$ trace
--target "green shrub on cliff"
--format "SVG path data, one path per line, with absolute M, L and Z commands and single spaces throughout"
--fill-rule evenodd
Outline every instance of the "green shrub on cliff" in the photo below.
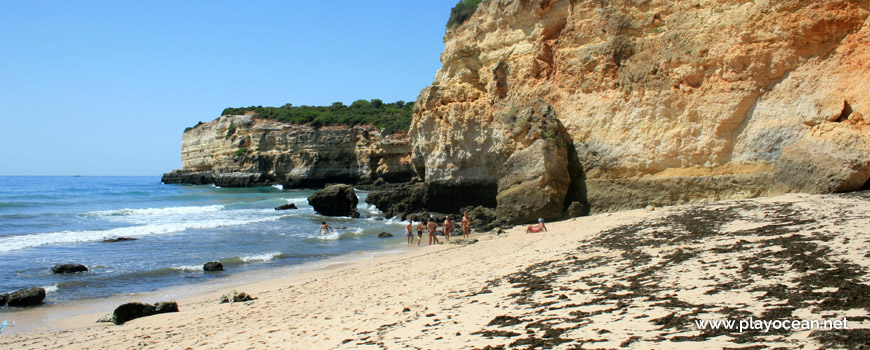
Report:
M 452 28 L 460 25 L 470 18 L 481 1 L 482 0 L 461 0 L 451 9 L 451 13 L 447 25 L 448 28 Z
M 410 102 L 398 101 L 394 103 L 385 103 L 377 98 L 370 101 L 364 100 L 358 100 L 347 106 L 340 102 L 336 102 L 329 106 L 293 106 L 289 103 L 281 107 L 270 107 L 254 106 L 242 108 L 226 108 L 221 115 L 241 115 L 247 113 L 252 113 L 259 117 L 292 123 L 305 124 L 310 124 L 315 127 L 338 124 L 345 125 L 372 124 L 388 133 L 409 129 L 414 103 Z

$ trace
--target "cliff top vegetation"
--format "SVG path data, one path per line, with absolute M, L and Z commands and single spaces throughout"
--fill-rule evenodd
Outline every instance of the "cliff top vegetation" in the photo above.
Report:
M 413 110 L 414 102 L 397 101 L 392 103 L 385 103 L 379 99 L 358 100 L 347 106 L 340 102 L 335 102 L 329 106 L 294 106 L 289 103 L 279 107 L 270 107 L 256 106 L 237 108 L 225 108 L 221 115 L 241 115 L 251 112 L 258 117 L 299 124 L 310 124 L 315 127 L 319 127 L 323 125 L 343 125 L 372 124 L 381 129 L 387 134 L 402 130 L 409 130 Z
M 461 0 L 451 9 L 451 13 L 447 25 L 448 28 L 452 28 L 460 25 L 470 18 L 474 12 L 476 8 L 482 0 Z

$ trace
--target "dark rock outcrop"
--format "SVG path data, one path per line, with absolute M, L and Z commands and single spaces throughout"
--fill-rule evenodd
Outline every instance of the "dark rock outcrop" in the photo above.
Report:
M 222 263 L 221 263 L 217 261 L 211 261 L 213 262 L 208 262 L 203 265 L 203 270 L 207 272 L 222 271 L 224 270 Z
M 84 265 L 78 264 L 58 264 L 51 268 L 51 272 L 57 274 L 62 274 L 82 272 L 87 272 L 88 268 Z
M 497 218 L 496 212 L 494 209 L 481 206 L 475 207 L 467 207 L 460 209 L 461 213 L 468 213 L 471 228 L 479 232 L 489 231 L 496 227 L 498 227 L 500 224 Z
M 386 232 L 382 232 L 378 234 L 378 238 L 387 238 L 392 237 L 394 236 L 390 233 Z
M 169 173 L 164 173 L 161 180 L 165 184 L 190 184 L 197 185 L 214 184 L 221 187 L 255 187 L 268 186 L 277 183 L 276 179 L 261 173 L 245 172 L 223 172 L 219 173 L 211 171 L 197 171 L 180 169 L 182 170 L 174 170 Z
M 308 203 L 313 207 L 315 211 L 323 215 L 330 216 L 348 216 L 356 218 L 360 215 L 356 208 L 359 201 L 352 186 L 339 184 L 330 186 L 316 192 L 312 195 L 308 197 Z
M 407 184 L 394 186 L 389 189 L 385 189 L 372 192 L 366 198 L 366 203 L 374 205 L 388 217 L 398 217 L 403 218 L 409 213 L 421 212 L 425 209 L 428 196 L 428 190 L 426 184 Z
M 588 207 L 579 202 L 572 202 L 565 211 L 564 216 L 566 218 L 571 218 L 583 216 L 588 215 L 589 209 L 588 211 Z
M 45 298 L 46 294 L 45 290 L 40 287 L 34 287 L 32 288 L 19 290 L 8 294 L 7 304 L 10 306 L 31 306 L 40 305 Z
M 118 237 L 116 238 L 112 238 L 103 240 L 102 242 L 105 243 L 114 243 L 128 241 L 133 241 L 137 240 L 137 238 L 123 237 Z
M 293 203 L 288 203 L 290 204 L 286 204 L 276 207 L 275 210 L 283 210 L 298 209 L 296 205 Z
M 9 295 L 6 293 L 2 293 L 4 294 L 0 294 L 0 306 L 2 306 L 6 305 Z
M 136 302 L 121 305 L 115 309 L 112 315 L 112 322 L 117 325 L 120 325 L 134 319 L 164 313 L 175 312 L 179 311 L 177 303 L 173 301 L 171 302 L 160 302 L 154 305 Z

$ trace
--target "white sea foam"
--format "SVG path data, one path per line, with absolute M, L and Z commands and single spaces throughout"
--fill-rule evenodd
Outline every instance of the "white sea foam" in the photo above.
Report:
M 173 267 L 171 268 L 175 270 L 188 271 L 202 271 L 204 266 L 200 265 L 186 265 L 182 266 Z
M 277 189 L 282 190 L 284 189 L 283 185 L 279 184 L 276 184 L 271 186 Z
M 58 289 L 59 289 L 57 285 L 52 285 L 48 286 L 44 286 L 43 289 L 44 289 L 46 293 L 52 293 L 58 291 Z
M 278 220 L 283 216 L 252 217 L 248 215 L 238 215 L 238 218 L 230 218 L 210 217 L 199 220 L 193 220 L 178 222 L 156 223 L 105 230 L 71 231 L 40 233 L 0 238 L 0 252 L 5 252 L 52 244 L 65 243 L 75 243 L 99 241 L 116 237 L 140 237 L 152 235 L 168 234 L 191 229 L 205 229 L 226 226 L 231 226 Z M 239 212 L 261 211 L 259 210 L 239 210 Z
M 100 211 L 88 212 L 83 215 L 102 216 L 154 216 L 177 215 L 185 215 L 205 213 L 216 212 L 224 209 L 224 205 L 212 205 L 208 206 L 198 206 L 178 207 L 156 208 L 134 209 L 124 209 Z
M 277 252 L 273 253 L 270 253 L 257 255 L 245 256 L 240 257 L 240 260 L 244 262 L 259 261 L 269 261 L 281 255 L 281 253 Z
M 317 238 L 323 240 L 331 241 L 335 241 L 340 239 L 340 234 L 337 232 L 333 231 L 333 232 L 323 235 L 318 235 Z
M 308 204 L 307 198 L 303 198 L 283 198 L 288 202 L 286 203 L 301 204 Z

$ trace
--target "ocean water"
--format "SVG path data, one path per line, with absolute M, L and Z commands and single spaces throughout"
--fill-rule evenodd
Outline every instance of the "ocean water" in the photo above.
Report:
M 277 187 L 241 188 L 221 188 L 213 186 L 163 185 L 158 177 L 24 177 L 1 176 L 0 184 L 0 293 L 38 286 L 46 288 L 48 304 L 154 291 L 164 288 L 199 283 L 247 271 L 301 264 L 361 251 L 380 251 L 402 247 L 405 241 L 401 223 L 383 219 L 380 212 L 364 203 L 366 193 L 359 190 L 361 219 L 321 217 L 306 203 L 313 190 L 283 190 Z M 91 271 L 66 275 L 51 274 L 51 266 L 63 263 L 85 264 Z M 224 272 L 204 273 L 201 266 L 207 261 L 221 261 L 225 268 Z M 318 228 L 323 220 L 338 230 L 338 234 L 320 236 Z M 275 211 L 274 206 L 295 202 L 299 210 Z M 382 231 L 394 233 L 394 239 L 380 239 L 375 236 Z M 137 240 L 110 243 L 102 241 L 120 237 L 133 238 Z

